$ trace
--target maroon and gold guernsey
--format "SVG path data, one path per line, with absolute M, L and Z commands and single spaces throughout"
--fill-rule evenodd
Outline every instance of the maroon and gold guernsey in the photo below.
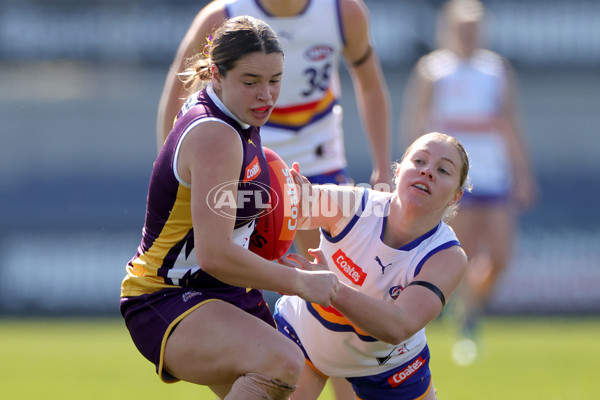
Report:
M 192 128 L 207 121 L 215 121 L 228 125 L 238 133 L 243 146 L 243 162 L 237 182 L 225 183 L 211 192 L 214 198 L 193 200 L 203 202 L 208 208 L 210 202 L 219 202 L 219 195 L 223 195 L 230 185 L 237 185 L 238 192 L 236 214 L 228 217 L 235 218 L 234 242 L 247 248 L 249 237 L 255 225 L 255 219 L 263 210 L 268 201 L 269 175 L 268 166 L 262 149 L 259 128 L 244 124 L 233 117 L 216 96 L 213 89 L 209 87 L 190 97 L 179 113 L 173 128 L 154 164 L 149 185 L 146 214 L 141 243 L 136 254 L 127 264 L 127 274 L 121 285 L 121 297 L 136 296 L 171 287 L 182 287 L 212 289 L 227 288 L 232 286 L 218 280 L 205 272 L 198 266 L 194 250 L 194 239 L 191 212 L 191 185 L 180 178 L 176 171 L 177 155 L 181 141 Z M 241 293 L 247 292 L 245 288 L 240 288 Z M 245 198 L 240 202 L 241 193 Z M 223 202 L 229 199 L 224 195 Z M 215 212 L 220 212 L 213 206 Z

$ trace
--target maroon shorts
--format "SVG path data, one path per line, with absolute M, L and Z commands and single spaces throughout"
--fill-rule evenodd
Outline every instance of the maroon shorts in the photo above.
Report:
M 263 298 L 261 290 L 252 289 L 246 293 L 244 288 L 231 288 L 204 290 L 205 289 L 173 288 L 165 289 L 149 294 L 120 299 L 120 310 L 134 343 L 143 356 L 156 365 L 157 372 L 164 382 L 174 382 L 178 380 L 163 369 L 164 350 L 167 339 L 181 320 L 193 311 L 208 302 L 217 300 L 226 301 L 275 327 L 271 312 Z

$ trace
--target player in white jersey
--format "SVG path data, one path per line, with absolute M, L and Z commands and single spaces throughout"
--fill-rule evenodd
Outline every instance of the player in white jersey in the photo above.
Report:
M 313 186 L 303 191 L 302 200 L 301 229 L 321 228 L 320 250 L 310 252 L 316 257 L 312 263 L 300 255 L 290 254 L 281 263 L 290 266 L 300 265 L 307 270 L 329 269 L 335 273 L 342 284 L 330 307 L 322 307 L 292 296 L 284 296 L 278 301 L 275 314 L 278 329 L 297 343 L 305 353 L 307 364 L 293 399 L 317 399 L 329 376 L 345 377 L 352 385 L 358 398 L 365 400 L 410 399 L 435 399 L 429 364 L 429 354 L 424 327 L 441 312 L 446 301 L 459 283 L 467 266 L 467 259 L 452 229 L 443 221 L 452 216 L 456 204 L 468 184 L 469 161 L 462 145 L 453 137 L 440 133 L 430 133 L 416 140 L 408 149 L 397 167 L 395 192 L 387 193 L 367 189 L 329 185 Z
M 353 181 L 347 174 L 342 121 L 342 110 L 338 102 L 340 96 L 339 65 L 343 57 L 353 80 L 358 107 L 370 145 L 373 167 L 370 183 L 374 185 L 380 183 L 390 185 L 390 150 L 389 97 L 378 57 L 372 46 L 367 8 L 362 0 L 217 0 L 210 3 L 200 11 L 184 36 L 166 80 L 158 110 L 157 131 L 158 148 L 162 147 L 165 138 L 172 127 L 172 121 L 181 106 L 183 89 L 176 76 L 186 58 L 203 48 L 211 31 L 228 18 L 241 15 L 251 15 L 267 22 L 276 31 L 285 52 L 284 68 L 285 72 L 280 96 L 268 122 L 261 129 L 262 144 L 272 149 L 289 165 L 298 161 L 304 173 L 313 183 L 348 183 Z M 305 231 L 296 236 L 296 249 L 307 255 L 306 248 L 318 246 L 318 231 Z
M 460 290 L 464 310 L 461 322 L 464 334 L 471 338 L 475 323 L 498 278 L 510 259 L 515 231 L 515 212 L 518 208 L 531 206 L 537 187 L 531 172 L 517 119 L 515 80 L 509 62 L 496 53 L 478 46 L 480 27 L 483 16 L 483 7 L 478 0 L 452 0 L 444 4 L 441 13 L 439 36 L 443 42 L 440 48 L 422 57 L 414 68 L 413 75 L 405 96 L 405 111 L 401 122 L 405 125 L 405 136 L 412 138 L 430 130 L 438 130 L 454 136 L 462 142 L 469 155 L 471 166 L 470 175 L 473 191 L 461 199 L 461 211 L 451 223 L 472 263 L 464 283 Z

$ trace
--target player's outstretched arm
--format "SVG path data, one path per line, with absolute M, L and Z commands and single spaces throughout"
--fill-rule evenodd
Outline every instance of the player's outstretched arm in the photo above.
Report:
M 341 282 L 340 287 L 332 303 L 335 308 L 362 330 L 381 341 L 393 344 L 399 344 L 417 332 L 439 315 L 445 302 L 458 285 L 467 267 L 467 259 L 463 250 L 458 246 L 453 246 L 434 255 L 425 263 L 421 271 L 414 279 L 426 283 L 422 285 L 408 285 L 402 291 L 395 303 L 388 303 L 364 294 L 352 286 Z M 310 250 L 310 254 L 315 256 L 315 261 L 311 262 L 300 255 L 290 253 L 285 260 L 278 260 L 281 264 L 292 266 L 296 263 L 306 270 L 318 271 L 328 269 L 327 260 L 320 250 Z
M 344 32 L 346 39 L 346 43 L 343 54 L 349 71 L 352 78 L 357 105 L 370 146 L 373 165 L 373 169 L 370 181 L 371 185 L 386 184 L 381 189 L 387 187 L 386 191 L 391 191 L 390 152 L 390 97 L 378 55 L 373 46 L 369 31 L 369 16 L 366 4 L 360 0 L 342 0 L 341 5 Z
M 332 184 L 318 185 L 314 185 L 309 182 L 307 178 L 301 175 L 298 163 L 292 165 L 291 171 L 299 193 L 299 207 L 298 230 L 305 230 L 322 228 L 332 236 L 339 234 L 356 213 L 357 208 L 361 203 L 361 199 L 363 194 L 362 190 L 356 187 Z

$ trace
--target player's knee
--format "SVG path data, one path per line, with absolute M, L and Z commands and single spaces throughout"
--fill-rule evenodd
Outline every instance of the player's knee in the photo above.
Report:
M 286 382 L 295 384 L 300 378 L 304 367 L 304 356 L 300 348 L 290 341 L 290 346 L 285 346 L 271 356 L 272 359 L 270 365 L 276 366 L 276 369 L 271 376 Z
M 296 388 L 296 385 L 290 385 L 277 379 L 270 378 L 261 374 L 253 373 L 248 373 L 238 378 L 234 383 L 230 392 L 225 398 L 225 400 L 252 400 L 257 399 L 280 400 L 284 400 L 289 398 Z

